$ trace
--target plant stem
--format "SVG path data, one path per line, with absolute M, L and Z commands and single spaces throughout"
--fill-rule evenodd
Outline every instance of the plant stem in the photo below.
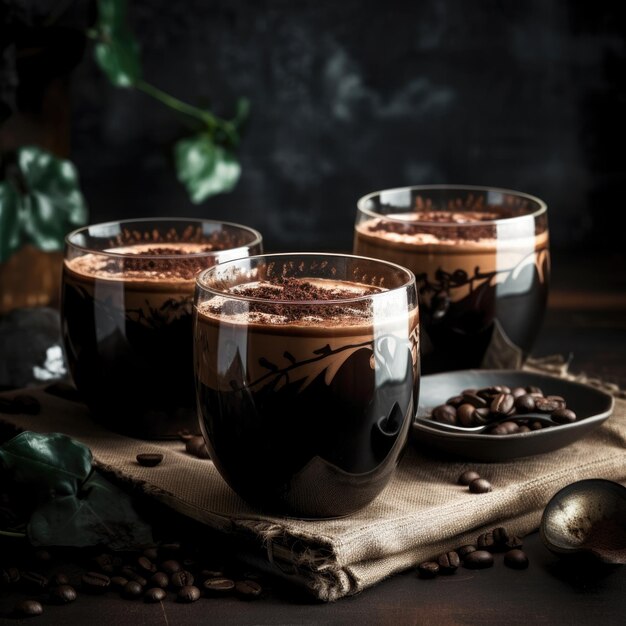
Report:
M 20 533 L 8 531 L 0 531 L 0 536 L 5 536 L 15 538 L 25 538 L 27 534 L 23 533 Z
M 142 80 L 138 80 L 135 84 L 137 88 L 169 107 L 179 112 L 195 118 L 207 124 L 211 130 L 220 125 L 220 121 L 212 113 L 200 109 L 184 102 L 156 87 Z

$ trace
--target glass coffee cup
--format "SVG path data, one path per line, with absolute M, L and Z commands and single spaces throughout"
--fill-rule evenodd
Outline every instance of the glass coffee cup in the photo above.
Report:
M 544 202 L 530 195 L 508 190 L 447 185 L 391 189 L 369 194 L 359 200 L 355 228 L 354 253 L 387 260 L 404 266 L 415 272 L 419 293 L 421 321 L 421 355 L 422 373 L 473 368 L 519 368 L 527 356 L 540 327 L 546 305 L 550 267 L 547 208 Z
M 197 280 L 194 335 L 198 407 L 204 434 L 215 465 L 233 490 L 251 504 L 267 512 L 306 518 L 323 518 L 347 515 L 367 505 L 385 487 L 397 464 L 418 405 L 418 308 L 414 277 L 410 271 L 390 263 L 346 255 L 304 253 L 257 256 L 224 263 L 201 273 Z
M 62 326 L 66 353 L 73 380 L 96 420 L 111 430 L 141 438 L 174 438 L 181 430 L 198 431 L 193 371 L 192 311 L 196 276 L 200 271 L 223 261 L 262 252 L 261 235 L 253 229 L 235 224 L 206 220 L 156 218 L 107 223 L 84 227 L 67 235 L 62 285 Z

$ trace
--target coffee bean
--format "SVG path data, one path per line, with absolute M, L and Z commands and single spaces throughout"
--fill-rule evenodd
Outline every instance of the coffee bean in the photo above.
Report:
M 203 584 L 206 580 L 214 578 L 225 578 L 224 572 L 220 570 L 216 570 L 202 569 L 199 574 L 198 578 Z
M 50 586 L 56 587 L 70 584 L 69 577 L 65 573 L 61 572 L 56 572 L 58 573 L 53 574 L 50 580 Z
M 172 575 L 170 581 L 170 585 L 175 589 L 179 589 L 186 586 L 191 586 L 194 582 L 194 578 L 190 571 L 182 570 L 177 572 Z
M 506 542 L 506 547 L 509 549 L 518 549 L 522 547 L 523 543 L 522 539 L 516 536 L 510 536 L 508 540 Z
M 546 400 L 558 403 L 559 407 L 557 408 L 561 409 L 565 409 L 566 407 L 566 403 L 565 399 L 561 396 L 555 395 L 550 395 L 546 397 Z
M 155 547 L 148 547 L 143 550 L 143 556 L 153 562 L 156 562 L 159 557 L 157 548 Z
M 431 579 L 437 576 L 440 568 L 438 563 L 434 561 L 427 561 L 418 565 L 418 574 L 420 578 L 427 579 Z
M 148 573 L 152 573 L 156 572 L 156 567 L 151 560 L 144 556 L 140 556 L 137 560 L 137 564 L 141 571 Z
M 507 415 L 513 410 L 515 401 L 513 395 L 506 393 L 501 393 L 494 397 L 490 405 L 491 412 L 499 416 Z
M 126 585 L 129 582 L 128 579 L 122 576 L 114 576 L 110 578 L 111 585 L 115 590 L 121 591 Z
M 223 595 L 233 590 L 235 586 L 235 584 L 233 580 L 223 577 L 213 577 L 205 579 L 203 586 L 208 595 Z
M 482 533 L 477 539 L 477 546 L 478 550 L 482 550 L 493 551 L 495 544 L 493 534 L 490 530 L 489 532 Z
M 474 425 L 482 425 L 486 424 L 489 420 L 490 414 L 490 410 L 486 407 L 481 408 L 476 408 L 473 415 L 473 419 Z
M 502 422 L 490 430 L 490 434 L 499 435 L 508 435 L 512 434 L 517 433 L 519 429 L 519 425 L 515 422 L 511 421 Z
M 52 554 L 48 550 L 44 549 L 39 549 L 34 552 L 34 556 L 36 560 L 43 563 L 49 563 L 52 559 Z
M 537 421 L 532 421 L 528 424 L 531 431 L 541 430 L 544 426 L 543 422 Z
M 43 607 L 41 603 L 35 600 L 27 599 L 29 600 L 24 600 L 16 604 L 14 608 L 14 613 L 19 616 L 28 617 L 41 615 L 43 612 Z
M 30 571 L 22 571 L 20 577 L 20 585 L 27 590 L 39 591 L 47 588 L 48 584 L 48 578 L 38 572 Z
M 537 411 L 544 413 L 552 413 L 559 409 L 560 407 L 559 403 L 551 400 L 538 398 L 535 403 L 535 407 Z
M 256 582 L 252 580 L 243 580 L 235 582 L 235 590 L 238 595 L 242 598 L 247 599 L 253 599 L 259 596 L 262 592 L 262 587 Z
M 147 603 L 154 603 L 159 602 L 165 599 L 167 595 L 166 591 L 160 587 L 154 587 L 147 590 L 144 596 L 144 601 Z
M 518 413 L 527 413 L 531 412 L 535 410 L 535 400 L 532 396 L 527 394 L 517 397 L 515 401 L 515 407 Z
M 201 436 L 194 436 L 186 442 L 186 449 L 187 453 L 191 454 L 199 458 L 204 459 L 209 459 L 210 455 L 206 446 L 204 438 Z
M 524 395 L 527 393 L 524 387 L 516 387 L 511 390 L 511 394 L 513 395 L 515 399 Z
M 165 589 L 169 586 L 169 578 L 167 574 L 163 572 L 157 572 L 149 579 L 149 584 L 154 587 Z
M 107 575 L 99 572 L 88 572 L 83 575 L 81 580 L 83 588 L 87 591 L 94 593 L 101 593 L 106 591 L 110 587 L 111 581 Z
M 477 494 L 481 494 L 489 492 L 492 490 L 492 486 L 490 482 L 483 478 L 478 478 L 469 483 L 469 488 L 470 492 Z
M 576 421 L 577 417 L 574 411 L 565 408 L 561 408 L 554 411 L 551 415 L 552 419 L 559 424 L 563 424 L 570 423 Z
M 487 401 L 483 398 L 474 393 L 463 393 L 463 403 L 468 403 L 472 405 L 476 408 L 480 408 L 487 407 Z
M 493 529 L 492 533 L 494 542 L 494 551 L 505 551 L 507 547 L 507 542 L 510 537 L 508 531 L 503 527 L 498 527 Z
M 531 432 L 531 430 L 529 426 L 525 424 L 521 424 L 518 428 L 518 433 L 524 433 Z
M 135 599 L 142 595 L 144 587 L 136 581 L 130 580 L 125 586 L 122 591 L 123 596 L 128 599 Z
M 504 556 L 504 563 L 509 567 L 515 569 L 525 569 L 529 566 L 529 561 L 527 555 L 522 550 L 518 549 L 514 549 L 507 552 Z
M 494 562 L 494 558 L 492 554 L 485 550 L 476 550 L 466 555 L 463 561 L 463 567 L 470 569 L 484 569 L 492 566 Z
M 469 554 L 473 552 L 477 549 L 475 545 L 473 545 L 469 544 L 469 545 L 462 546 L 456 550 L 456 551 L 461 559 L 463 559 Z
M 162 462 L 163 458 L 163 454 L 155 453 L 141 453 L 136 455 L 136 459 L 139 465 L 146 467 L 153 467 L 158 465 Z
M 77 597 L 77 593 L 73 586 L 67 585 L 61 585 L 53 588 L 50 592 L 49 598 L 52 603 L 61 605 L 66 604 L 73 602 Z
M 182 568 L 179 562 L 175 560 L 166 560 L 161 565 L 161 570 L 169 575 L 179 572 Z
M 457 414 L 456 412 L 457 419 L 460 425 L 466 427 L 470 427 L 474 425 L 474 414 L 476 410 L 474 406 L 470 404 L 466 403 L 460 405 L 457 409 Z
M 456 424 L 456 409 L 449 405 L 441 405 L 434 408 L 432 412 L 432 419 L 438 422 L 443 423 L 452 424 Z
M 177 598 L 179 602 L 187 603 L 191 603 L 196 601 L 200 598 L 201 594 L 199 589 L 195 586 L 191 585 L 185 585 L 178 590 Z
M 130 581 L 138 582 L 141 586 L 145 587 L 147 584 L 146 578 L 139 573 L 133 568 L 129 566 L 121 567 L 120 574 L 126 578 Z
M 162 544 L 159 549 L 159 554 L 162 559 L 170 559 L 177 558 L 181 551 L 181 547 L 180 543 L 176 542 L 171 542 Z
M 102 572 L 108 575 L 113 574 L 116 568 L 115 567 L 114 561 L 112 556 L 106 553 L 97 556 L 92 559 L 92 562 L 95 567 Z
M 437 560 L 439 566 L 439 570 L 440 574 L 447 575 L 453 574 L 458 568 L 460 564 L 459 556 L 456 551 L 450 551 L 439 556 Z
M 480 475 L 476 471 L 472 470 L 466 470 L 458 477 L 457 484 L 467 486 L 473 481 L 480 478 Z
M 527 386 L 526 389 L 527 393 L 530 394 L 534 393 L 542 396 L 544 395 L 542 390 L 539 387 L 535 386 Z
M 450 398 L 446 401 L 446 404 L 449 405 L 454 406 L 452 407 L 457 408 L 462 404 L 463 400 L 463 399 L 462 395 L 458 395 Z

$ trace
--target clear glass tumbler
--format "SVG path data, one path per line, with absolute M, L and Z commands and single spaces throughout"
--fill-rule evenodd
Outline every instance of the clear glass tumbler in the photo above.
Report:
M 422 373 L 471 368 L 519 368 L 527 356 L 540 327 L 546 305 L 550 267 L 546 204 L 537 198 L 519 192 L 497 189 L 455 186 L 425 186 L 393 189 L 368 194 L 359 200 L 355 230 L 354 253 L 387 260 L 410 268 L 416 275 L 420 301 Z
M 222 261 L 262 252 L 261 235 L 253 229 L 234 224 L 204 220 L 155 218 L 94 225 L 79 229 L 67 236 L 62 285 L 62 324 L 66 353 L 74 382 L 97 420 L 110 429 L 140 438 L 171 438 L 184 428 L 196 433 L 199 429 L 195 403 L 193 368 L 192 313 L 196 274 Z
M 410 271 L 390 263 L 346 255 L 303 253 L 257 256 L 221 264 L 198 275 L 195 314 L 195 366 L 199 412 L 212 459 L 225 480 L 245 500 L 264 511 L 306 518 L 344 516 L 367 505 L 385 487 L 397 464 L 418 405 L 418 307 L 414 276 Z

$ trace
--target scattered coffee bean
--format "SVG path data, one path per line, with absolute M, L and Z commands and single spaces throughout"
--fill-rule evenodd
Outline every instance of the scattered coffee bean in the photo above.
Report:
M 235 582 L 235 591 L 241 598 L 246 599 L 253 599 L 259 596 L 262 592 L 262 586 L 255 581 L 251 580 L 243 580 Z
M 492 566 L 494 562 L 494 557 L 489 551 L 483 550 L 476 550 L 466 555 L 463 561 L 463 567 L 470 569 L 484 569 Z
M 499 552 L 507 550 L 507 543 L 510 537 L 508 531 L 503 527 L 498 527 L 493 529 L 492 533 L 494 544 L 494 550 Z
M 149 579 L 149 584 L 154 587 L 165 589 L 169 586 L 169 578 L 167 574 L 163 572 L 157 572 Z
M 504 563 L 509 567 L 515 569 L 525 569 L 529 566 L 529 561 L 527 555 L 522 550 L 518 549 L 514 549 L 507 552 L 504 556 Z
M 472 470 L 465 470 L 459 477 L 457 481 L 459 485 L 467 486 L 473 481 L 480 478 L 480 475 L 476 471 Z
M 8 567 L 0 570 L 0 585 L 7 585 L 14 584 L 18 582 L 20 578 L 20 573 L 18 569 L 14 567 Z
M 155 453 L 141 453 L 136 455 L 136 459 L 139 465 L 146 467 L 154 467 L 158 465 L 162 462 L 163 458 L 163 454 Z
M 178 590 L 177 598 L 179 602 L 186 603 L 191 603 L 196 601 L 200 598 L 201 594 L 199 589 L 195 586 L 191 585 L 185 585 Z
M 121 591 L 126 585 L 129 581 L 128 579 L 122 576 L 114 576 L 110 578 L 111 585 L 115 590 Z
M 139 573 L 133 568 L 129 566 L 125 566 L 120 569 L 120 574 L 126 578 L 130 581 L 138 582 L 141 586 L 145 587 L 147 584 L 146 578 Z
M 505 545 L 509 550 L 514 549 L 518 549 L 522 547 L 523 543 L 522 539 L 516 536 L 510 536 Z
M 535 407 L 537 411 L 544 413 L 552 413 L 560 408 L 560 406 L 558 402 L 550 400 L 543 398 L 537 398 L 535 402 Z
M 427 561 L 422 563 L 418 567 L 418 574 L 420 578 L 429 579 L 436 577 L 439 572 L 439 564 L 434 561 Z
M 495 544 L 493 534 L 493 532 L 489 531 L 481 534 L 477 539 L 477 546 L 478 550 L 486 550 L 491 552 L 494 551 Z
M 81 580 L 83 588 L 87 591 L 93 593 L 104 593 L 110 586 L 111 582 L 109 577 L 105 574 L 98 572 L 88 572 L 83 575 Z
M 458 568 L 460 564 L 459 556 L 456 551 L 451 551 L 438 556 L 437 562 L 439 566 L 439 570 L 440 574 L 449 575 L 455 573 Z
M 190 571 L 182 570 L 177 572 L 172 575 L 170 581 L 170 585 L 175 589 L 180 589 L 186 586 L 192 586 L 194 582 L 194 578 Z
M 201 459 L 209 459 L 210 455 L 206 446 L 204 439 L 201 435 L 196 435 L 187 441 L 185 446 L 186 452 Z
M 141 571 L 145 572 L 150 574 L 155 573 L 157 568 L 151 560 L 144 556 L 140 556 L 137 560 L 137 565 Z
M 19 616 L 27 617 L 36 616 L 43 614 L 43 607 L 41 603 L 37 600 L 27 599 L 29 600 L 24 600 L 15 605 L 14 609 L 14 613 Z
M 135 581 L 130 580 L 125 586 L 122 591 L 123 596 L 128 599 L 135 599 L 141 596 L 143 593 L 144 586 Z
M 113 574 L 116 568 L 114 562 L 113 557 L 108 554 L 102 554 L 97 556 L 92 559 L 93 565 L 99 570 L 104 573 L 109 575 Z
M 165 599 L 167 595 L 166 591 L 160 587 L 154 587 L 147 590 L 144 596 L 144 601 L 147 603 L 154 603 L 159 602 Z
M 68 604 L 74 601 L 77 597 L 77 593 L 73 586 L 67 585 L 62 585 L 52 588 L 49 595 L 50 601 L 55 604 L 63 605 L 64 604 Z
M 61 572 L 56 572 L 58 573 L 53 574 L 50 580 L 50 586 L 56 587 L 70 584 L 69 577 L 65 573 Z
M 234 589 L 235 585 L 233 580 L 223 577 L 214 577 L 212 578 L 208 578 L 204 581 L 203 586 L 207 594 L 211 596 L 216 596 L 223 595 L 230 592 Z
M 492 487 L 491 483 L 487 480 L 483 478 L 478 478 L 469 483 L 469 491 L 476 494 L 483 494 L 491 491 Z
M 38 572 L 30 571 L 23 571 L 20 575 L 20 585 L 27 590 L 38 591 L 48 588 L 48 578 Z
M 462 546 L 456 550 L 460 558 L 463 559 L 469 554 L 473 552 L 477 549 L 475 545 L 473 545 L 469 544 L 469 545 Z
M 161 570 L 167 574 L 171 575 L 181 571 L 182 567 L 180 563 L 175 560 L 165 560 L 161 565 Z
M 142 555 L 153 562 L 157 561 L 159 557 L 158 553 L 158 549 L 155 547 L 148 547 L 143 550 Z

